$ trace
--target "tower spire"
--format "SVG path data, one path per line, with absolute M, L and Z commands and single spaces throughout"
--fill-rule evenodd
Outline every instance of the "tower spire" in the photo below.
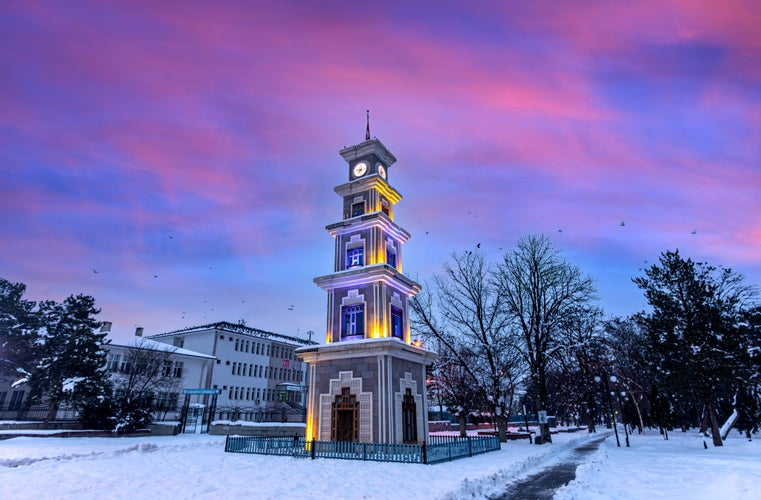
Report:
M 366 111 L 367 115 L 367 120 L 365 140 L 370 140 L 371 136 L 370 135 L 369 114 L 369 110 Z

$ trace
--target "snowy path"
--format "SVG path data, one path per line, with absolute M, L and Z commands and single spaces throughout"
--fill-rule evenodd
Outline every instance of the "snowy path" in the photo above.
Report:
M 584 442 L 563 454 L 561 463 L 549 467 L 520 481 L 510 485 L 505 493 L 493 498 L 495 500 L 526 500 L 551 499 L 557 489 L 575 479 L 577 467 L 587 459 L 590 454 L 598 449 L 601 443 L 607 439 L 613 433 L 609 434 Z

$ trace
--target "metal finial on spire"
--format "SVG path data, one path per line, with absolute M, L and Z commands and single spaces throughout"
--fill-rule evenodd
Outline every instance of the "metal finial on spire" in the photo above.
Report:
M 366 132 L 365 140 L 370 140 L 371 136 L 370 135 L 369 116 L 369 110 L 366 111 L 367 115 L 367 119 Z

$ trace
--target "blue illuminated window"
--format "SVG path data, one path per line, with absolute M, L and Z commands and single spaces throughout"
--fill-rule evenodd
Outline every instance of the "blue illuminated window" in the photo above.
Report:
M 365 213 L 365 204 L 364 202 L 360 202 L 358 203 L 354 203 L 351 208 L 351 216 L 354 217 L 361 215 Z
M 344 306 L 342 309 L 342 324 L 341 339 L 364 338 L 364 307 L 363 303 L 358 305 L 354 305 Z
M 402 309 L 397 307 L 391 306 L 391 336 L 403 340 L 404 340 Z
M 386 261 L 388 265 L 394 268 L 396 268 L 397 264 L 396 259 L 396 253 L 392 247 L 388 246 L 387 245 L 386 252 Z
M 364 265 L 363 254 L 363 247 L 355 247 L 347 250 L 347 258 L 346 267 L 351 268 Z

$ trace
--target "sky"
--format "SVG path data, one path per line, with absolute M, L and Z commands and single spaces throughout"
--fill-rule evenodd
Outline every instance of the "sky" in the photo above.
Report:
M 667 250 L 744 273 L 749 284 L 761 285 L 761 3 L 754 0 L 702 1 L 365 2 L 7 1 L 0 3 L 0 277 L 27 285 L 27 300 L 58 299 L 81 292 L 95 297 L 100 319 L 113 322 L 115 335 L 130 335 L 138 325 L 150 334 L 224 320 L 290 335 L 324 337 L 327 297 L 311 280 L 333 271 L 333 241 L 324 227 L 341 219 L 341 200 L 332 189 L 348 180 L 348 167 L 337 151 L 364 140 L 366 110 L 370 110 L 370 131 L 399 159 L 388 172 L 390 184 L 402 194 L 394 219 L 413 235 L 403 249 L 404 273 L 425 284 L 453 253 L 480 248 L 495 263 L 525 235 L 547 234 L 565 258 L 595 280 L 600 305 L 608 315 L 628 315 L 646 307 L 642 294 L 630 280 Z

